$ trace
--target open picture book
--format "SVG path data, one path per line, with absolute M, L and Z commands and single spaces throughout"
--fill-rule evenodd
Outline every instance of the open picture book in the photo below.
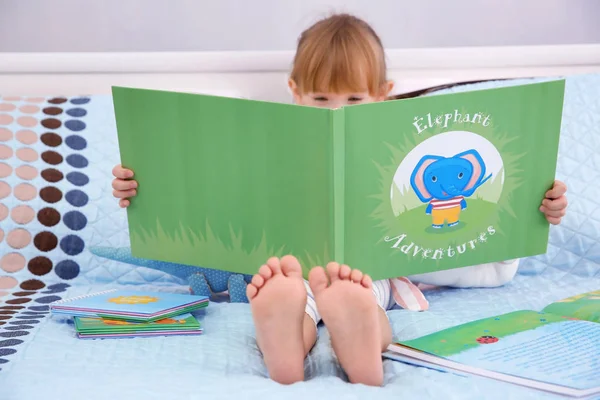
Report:
M 572 397 L 582 397 L 600 393 L 600 290 L 564 299 L 549 305 L 540 311 L 522 310 L 467 323 L 415 339 L 395 343 L 390 346 L 384 357 L 415 365 L 461 374 L 473 374 Z
M 331 109 L 186 93 L 119 87 L 112 88 L 122 165 L 132 170 L 139 187 L 127 211 L 133 256 L 252 275 L 270 256 L 296 255 L 306 271 L 333 260 L 361 270 L 376 280 L 531 256 L 546 253 L 549 225 L 539 208 L 544 197 L 554 182 L 563 105 L 564 80 L 560 80 L 509 87 L 349 106 Z

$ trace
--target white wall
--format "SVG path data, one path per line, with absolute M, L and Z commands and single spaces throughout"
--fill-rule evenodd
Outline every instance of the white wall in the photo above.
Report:
M 600 43 L 600 1 L 593 0 L 364 0 L 46 0 L 0 0 L 0 52 L 150 51 L 293 50 L 299 33 L 318 18 L 332 11 L 350 11 L 368 20 L 380 34 L 387 48 L 514 45 Z

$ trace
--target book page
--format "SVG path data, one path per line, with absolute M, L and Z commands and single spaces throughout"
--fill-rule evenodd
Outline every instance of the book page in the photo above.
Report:
M 551 304 L 544 308 L 544 312 L 563 316 L 567 316 L 579 319 L 600 323 L 600 290 L 598 290 L 570 297 Z
M 546 191 L 552 187 L 556 165 L 562 113 L 564 81 L 549 82 L 345 107 L 346 152 L 345 163 L 345 263 L 369 274 L 376 280 L 526 257 L 546 252 L 549 226 L 539 208 Z
M 403 342 L 401 344 L 467 365 L 515 376 L 578 389 L 590 389 L 600 386 L 600 325 L 586 321 L 572 320 L 554 315 L 530 311 L 520 311 L 474 322 L 449 329 L 411 341 Z
M 140 89 L 112 88 L 122 162 L 125 167 L 132 169 L 139 184 L 138 194 L 127 209 L 131 238 L 132 254 L 138 257 L 254 275 L 269 257 L 295 254 L 304 267 L 327 262 L 332 253 L 332 117 L 331 110 L 230 98 Z

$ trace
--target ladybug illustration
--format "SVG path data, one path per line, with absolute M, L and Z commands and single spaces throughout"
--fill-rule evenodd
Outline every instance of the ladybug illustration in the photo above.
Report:
M 493 336 L 482 336 L 476 339 L 478 343 L 483 344 L 489 344 L 498 342 L 499 339 Z

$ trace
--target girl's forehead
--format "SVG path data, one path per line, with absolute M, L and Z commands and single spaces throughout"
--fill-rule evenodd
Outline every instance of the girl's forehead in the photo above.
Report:
M 367 94 L 368 90 L 364 89 L 362 90 L 357 90 L 335 91 L 319 91 L 311 92 L 308 94 L 313 94 L 326 95 L 332 97 L 342 97 L 350 95 L 361 94 Z

